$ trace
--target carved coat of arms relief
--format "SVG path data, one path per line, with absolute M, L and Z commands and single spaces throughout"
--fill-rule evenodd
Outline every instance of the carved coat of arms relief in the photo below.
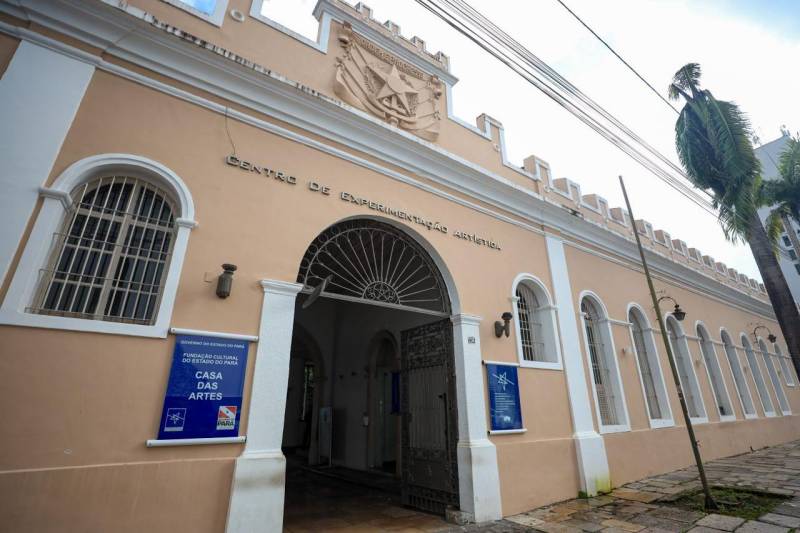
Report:
M 442 91 L 442 82 L 437 76 L 428 74 L 390 54 L 354 32 L 349 24 L 344 23 L 338 37 L 344 53 L 337 58 L 334 91 L 337 96 L 347 103 L 381 118 L 394 126 L 401 128 L 430 141 L 435 141 L 438 137 L 441 118 L 439 108 Z

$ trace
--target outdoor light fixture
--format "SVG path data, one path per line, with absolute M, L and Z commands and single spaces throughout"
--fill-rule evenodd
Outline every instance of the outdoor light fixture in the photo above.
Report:
M 770 343 L 775 343 L 777 340 L 777 338 L 771 331 L 768 327 L 761 324 L 757 324 L 753 331 L 753 337 L 756 342 L 758 341 L 757 331 L 762 328 L 767 330 L 768 334 L 767 337 Z
M 505 312 L 501 315 L 502 321 L 495 321 L 494 325 L 496 337 L 500 338 L 504 333 L 506 337 L 510 337 L 510 322 L 513 317 L 512 313 L 508 312 Z
M 682 310 L 678 303 L 674 299 L 669 296 L 662 296 L 656 301 L 660 304 L 661 300 L 671 300 L 674 304 L 674 308 L 672 313 L 675 318 L 679 321 L 683 321 L 686 315 L 686 312 Z
M 237 269 L 236 265 L 226 263 L 222 265 L 223 273 L 218 276 L 216 291 L 216 295 L 220 298 L 226 298 L 230 296 L 232 288 L 233 278 L 233 274 Z

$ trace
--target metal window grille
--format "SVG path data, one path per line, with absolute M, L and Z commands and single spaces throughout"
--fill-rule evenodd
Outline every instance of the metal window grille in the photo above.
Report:
M 705 331 L 698 326 L 698 336 L 700 340 L 700 345 L 705 364 L 710 376 L 711 384 L 719 414 L 723 416 L 728 416 L 734 414 L 729 401 L 724 395 L 725 392 L 724 383 L 719 366 L 715 357 L 712 345 Z
M 783 412 L 788 412 L 790 408 L 772 360 L 772 357 L 769 353 L 766 346 L 763 342 L 759 342 L 759 346 L 771 381 L 779 403 L 780 407 Z
M 785 357 L 782 353 L 779 346 L 775 343 L 774 347 L 777 359 L 778 359 L 785 381 L 787 385 L 791 386 L 795 385 L 794 376 L 790 367 L 790 362 L 789 358 Z
M 597 323 L 599 316 L 594 307 L 585 299 L 580 306 L 584 316 L 588 348 L 592 365 L 592 374 L 598 401 L 601 423 L 605 425 L 617 425 L 618 421 L 614 383 L 607 359 L 607 353 L 600 334 Z
M 450 314 L 450 303 L 445 284 L 438 269 L 429 255 L 417 242 L 393 226 L 373 220 L 352 220 L 339 223 L 322 232 L 311 244 L 302 259 L 297 281 L 308 288 L 317 287 L 325 278 L 330 278 L 325 290 L 326 294 L 337 294 L 350 299 L 374 301 L 390 306 L 414 308 Z
M 542 337 L 541 331 L 542 325 L 536 320 L 539 303 L 535 294 L 529 287 L 522 283 L 517 286 L 516 292 L 517 302 L 517 309 L 520 327 L 520 335 L 524 361 L 545 361 L 544 350 L 544 345 L 541 341 Z
M 39 292 L 30 312 L 70 317 L 141 324 L 154 324 L 172 251 L 176 230 L 173 205 L 164 191 L 143 180 L 122 176 L 111 176 L 93 180 L 76 189 L 72 195 L 73 204 L 60 231 L 54 234 L 51 259 L 48 267 L 40 272 Z
M 752 348 L 746 338 L 743 335 L 742 339 L 748 363 L 750 367 L 753 378 L 756 384 L 757 389 L 765 411 L 772 412 L 775 410 L 770 396 L 766 388 L 766 385 L 764 379 Z
M 744 406 L 745 413 L 749 415 L 755 414 L 755 408 L 747 386 L 739 360 L 734 347 L 728 337 L 723 335 L 723 342 L 727 358 L 733 373 L 734 382 Z
M 648 352 L 643 329 L 640 320 L 632 310 L 629 316 L 629 320 L 632 324 L 632 329 L 635 348 L 650 415 L 651 419 L 659 419 L 663 418 L 662 410 L 660 405 L 651 363 L 651 354 Z
M 680 380 L 690 417 L 695 418 L 700 416 L 700 409 L 697 396 L 698 393 L 696 383 L 692 378 L 691 362 L 689 357 L 682 348 L 677 341 L 677 334 L 671 321 L 667 321 L 667 325 L 669 340 L 672 346 L 676 364 L 679 374 Z

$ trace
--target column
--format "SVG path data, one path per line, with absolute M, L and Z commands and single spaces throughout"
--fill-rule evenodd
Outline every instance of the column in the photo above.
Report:
M 459 440 L 457 446 L 459 477 L 460 507 L 468 521 L 483 522 L 502 518 L 500 490 L 496 448 L 488 438 L 486 419 L 486 405 L 484 393 L 484 381 L 480 343 L 479 317 L 461 314 L 452 316 L 454 327 L 453 333 L 457 395 Z
M 590 496 L 609 491 L 611 487 L 610 473 L 603 438 L 595 430 L 591 410 L 592 400 L 589 395 L 583 357 L 579 341 L 582 336 L 578 326 L 578 315 L 575 308 L 564 249 L 563 240 L 547 234 L 546 243 L 549 263 L 553 284 L 553 295 L 558 312 L 559 331 L 563 349 L 563 362 L 573 423 L 574 433 L 580 477 L 581 491 Z
M 286 464 L 281 449 L 289 373 L 290 355 L 296 296 L 303 286 L 299 284 L 273 280 L 261 280 L 264 293 L 248 415 L 247 440 L 243 454 L 236 460 L 226 529 L 228 533 L 260 531 L 281 531 L 283 520 Z
M 3 192 L 0 196 L 0 284 L 4 278 L 18 247 L 39 195 L 38 188 L 44 184 L 51 170 L 93 74 L 95 67 L 26 41 L 21 41 L 0 82 L 0 113 L 4 127 L 0 129 L 0 188 Z

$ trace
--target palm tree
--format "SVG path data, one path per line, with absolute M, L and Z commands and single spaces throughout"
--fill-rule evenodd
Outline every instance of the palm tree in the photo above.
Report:
M 786 228 L 794 248 L 800 253 L 800 243 L 797 235 L 792 229 L 790 219 L 800 226 L 800 138 L 789 138 L 786 147 L 781 153 L 778 165 L 779 179 L 764 182 L 763 187 L 764 202 L 772 208 L 766 224 L 768 234 L 775 243 L 782 228 Z
M 727 239 L 732 242 L 745 241 L 749 244 L 796 368 L 800 373 L 800 315 L 774 253 L 772 243 L 757 214 L 761 186 L 760 167 L 751 142 L 752 132 L 747 118 L 735 103 L 715 99 L 709 90 L 700 87 L 700 66 L 696 63 L 688 63 L 676 72 L 668 90 L 669 96 L 672 100 L 684 99 L 685 104 L 676 123 L 676 147 L 679 158 L 689 178 L 696 187 L 711 192 L 720 223 Z

